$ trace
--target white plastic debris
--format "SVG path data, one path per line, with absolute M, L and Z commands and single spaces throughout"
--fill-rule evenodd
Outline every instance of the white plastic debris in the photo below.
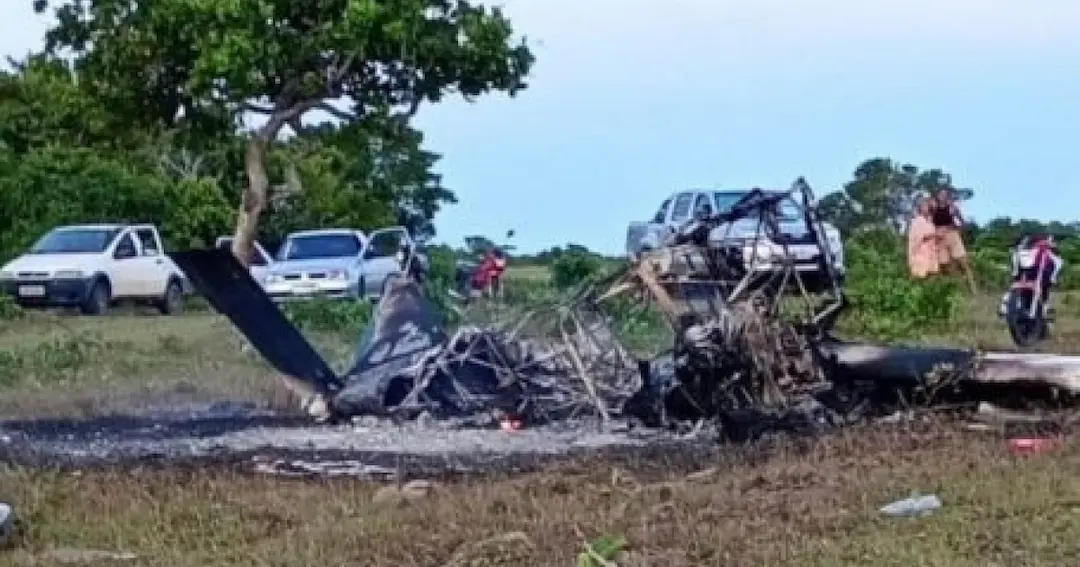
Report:
M 6 547 L 10 542 L 14 529 L 14 512 L 12 507 L 8 504 L 0 502 L 0 548 Z
M 935 495 L 927 495 L 925 496 L 915 496 L 893 502 L 881 508 L 879 511 L 883 514 L 894 517 L 908 517 L 929 515 L 938 509 L 942 507 L 942 501 Z
M 49 562 L 70 565 L 81 565 L 103 563 L 109 563 L 113 564 L 137 560 L 138 556 L 132 553 L 90 549 L 68 548 L 56 548 L 43 553 L 41 558 Z

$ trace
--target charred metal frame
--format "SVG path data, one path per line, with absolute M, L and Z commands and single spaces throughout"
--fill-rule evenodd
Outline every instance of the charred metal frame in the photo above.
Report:
M 770 194 L 756 188 L 734 204 L 730 210 L 694 220 L 680 228 L 662 248 L 644 253 L 637 264 L 597 299 L 601 300 L 630 291 L 638 292 L 655 302 L 674 330 L 678 330 L 687 316 L 716 317 L 732 304 L 751 304 L 763 315 L 779 317 L 783 299 L 796 291 L 806 304 L 806 315 L 799 325 L 820 335 L 829 332 L 846 303 L 839 274 L 835 270 L 833 253 L 826 243 L 824 227 L 814 203 L 813 190 L 803 178 L 798 178 L 787 191 Z M 776 205 L 790 197 L 800 204 L 806 226 L 816 245 L 818 269 L 825 276 L 826 284 L 821 300 L 815 305 L 802 274 L 796 269 L 794 256 L 780 231 Z M 758 222 L 754 237 L 740 242 L 736 245 L 711 246 L 707 237 L 717 227 L 745 218 L 756 218 Z M 781 253 L 772 258 L 760 258 L 755 256 L 766 241 L 780 246 Z M 756 254 L 749 258 L 749 270 L 743 252 L 747 248 Z M 754 269 L 755 263 L 760 260 L 768 262 L 765 267 Z
M 831 387 L 819 343 L 826 338 L 845 304 L 840 275 L 835 271 L 833 254 L 827 243 L 823 224 L 815 207 L 813 191 L 803 178 L 797 179 L 787 191 L 769 193 L 756 188 L 734 204 L 730 210 L 696 218 L 680 228 L 659 248 L 642 254 L 640 261 L 598 297 L 598 301 L 629 292 L 652 302 L 665 317 L 676 337 L 673 352 L 676 379 L 665 408 L 686 407 L 685 416 L 715 416 L 727 411 L 751 407 L 782 408 L 811 393 Z M 816 302 L 796 265 L 778 218 L 780 202 L 791 199 L 800 206 L 806 229 L 817 248 L 818 273 L 826 279 L 821 298 Z M 718 228 L 749 217 L 758 220 L 753 238 L 735 242 L 729 238 L 710 240 L 710 235 Z M 784 309 L 795 296 L 803 302 L 801 317 L 794 317 Z M 757 257 L 764 248 L 771 256 Z

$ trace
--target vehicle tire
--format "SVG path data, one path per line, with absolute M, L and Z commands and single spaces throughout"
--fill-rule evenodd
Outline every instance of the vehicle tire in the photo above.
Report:
M 97 279 L 91 285 L 86 297 L 80 307 L 81 313 L 85 315 L 103 315 L 108 311 L 111 301 L 111 288 L 107 281 L 102 279 Z
M 1029 306 L 1025 300 L 1025 293 L 1020 290 L 1012 290 L 1007 301 L 1006 323 L 1013 342 L 1018 347 L 1023 348 L 1030 347 L 1042 337 L 1046 328 L 1046 321 L 1042 316 L 1041 312 L 1033 319 L 1026 313 Z
M 177 280 L 173 279 L 168 282 L 163 296 L 157 302 L 157 308 L 162 315 L 171 315 L 180 311 L 183 291 L 180 284 Z

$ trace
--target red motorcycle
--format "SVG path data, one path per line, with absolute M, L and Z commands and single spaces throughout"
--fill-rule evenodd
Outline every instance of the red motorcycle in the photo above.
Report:
M 494 248 L 486 251 L 478 263 L 463 261 L 457 263 L 458 292 L 466 298 L 471 299 L 476 297 L 501 298 L 503 290 L 502 278 L 507 266 L 507 258 L 505 252 L 499 248 Z
M 1038 236 L 1023 239 L 1013 251 L 1013 278 L 1008 291 L 1002 299 L 1000 312 L 1004 317 L 1011 336 L 1018 347 L 1028 347 L 1049 337 L 1049 287 L 1056 278 L 1056 273 L 1060 268 L 1060 260 L 1054 251 L 1054 243 L 1051 237 Z

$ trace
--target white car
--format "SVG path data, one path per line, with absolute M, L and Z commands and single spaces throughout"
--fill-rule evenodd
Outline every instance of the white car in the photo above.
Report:
M 416 255 L 416 264 L 422 274 L 427 271 L 427 258 L 416 246 L 405 228 L 397 226 L 373 231 L 369 236 L 359 230 L 345 229 L 321 229 L 296 232 L 287 236 L 265 278 L 264 289 L 273 300 L 303 299 L 315 297 L 356 299 L 380 297 L 389 275 L 401 273 L 403 251 L 407 249 Z
M 178 308 L 187 286 L 185 276 L 165 253 L 159 233 L 153 225 L 96 224 L 57 227 L 45 234 L 25 253 L 0 268 L 0 289 L 11 296 L 21 305 L 28 307 L 46 307 L 59 306 L 78 307 L 86 314 L 102 314 L 114 303 L 123 300 L 154 303 L 163 314 L 170 314 Z

